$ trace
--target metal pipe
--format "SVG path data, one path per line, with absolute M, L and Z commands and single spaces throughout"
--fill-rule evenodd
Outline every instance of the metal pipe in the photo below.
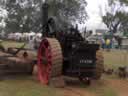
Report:
M 42 27 L 43 31 L 42 32 L 42 36 L 44 37 L 48 35 L 47 31 L 47 27 L 48 15 L 48 4 L 46 3 L 44 3 L 42 7 Z

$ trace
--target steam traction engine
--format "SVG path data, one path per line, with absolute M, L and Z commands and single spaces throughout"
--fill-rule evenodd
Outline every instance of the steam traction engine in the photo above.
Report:
M 94 44 L 90 42 L 87 42 L 81 35 L 77 28 L 71 28 L 69 29 L 65 32 L 57 32 L 56 30 L 55 21 L 53 18 L 49 18 L 48 20 L 48 6 L 49 5 L 45 4 L 43 6 L 43 38 L 40 44 L 38 51 L 38 58 L 37 62 L 38 72 L 38 79 L 44 84 L 49 84 L 51 79 L 55 77 L 58 77 L 63 75 L 72 77 L 76 77 L 83 81 L 86 80 L 94 79 L 98 79 L 100 78 L 103 71 L 103 58 L 101 50 L 100 52 L 100 47 L 98 44 Z
M 52 82 L 52 80 L 56 80 L 54 78 L 62 77 L 63 75 L 66 76 L 79 78 L 82 81 L 88 81 L 91 79 L 99 79 L 101 76 L 103 69 L 103 58 L 102 53 L 99 48 L 99 45 L 88 42 L 83 38 L 77 28 L 71 28 L 65 31 L 57 31 L 55 20 L 52 18 L 48 18 L 48 5 L 44 3 L 43 8 L 43 30 L 42 35 L 43 33 L 43 38 L 41 42 L 37 44 L 39 44 L 38 53 L 37 57 L 35 56 L 34 55 L 33 51 L 24 48 L 25 44 L 19 48 L 8 48 L 8 50 L 6 50 L 0 45 L 0 75 L 5 76 L 5 74 L 17 74 L 21 73 L 28 74 L 26 73 L 31 74 L 31 72 L 35 73 L 37 71 L 38 80 L 42 83 L 44 84 L 48 84 Z

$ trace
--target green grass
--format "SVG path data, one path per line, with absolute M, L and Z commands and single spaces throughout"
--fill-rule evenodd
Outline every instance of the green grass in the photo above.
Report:
M 102 86 L 102 87 L 97 86 L 97 88 L 92 88 L 92 89 L 91 88 L 89 88 L 89 92 L 91 90 L 91 92 L 92 92 L 96 94 L 96 96 L 118 96 L 117 92 L 111 88 L 112 87 L 106 86 L 106 87 L 104 87 Z M 92 89 L 93 89 L 93 90 Z
M 32 78 L 28 77 L 25 77 L 21 79 L 17 78 L 10 80 L 6 80 L 0 81 L 0 96 L 63 96 L 61 92 L 58 89 L 52 88 L 45 86 L 41 85 L 38 81 L 34 81 Z M 104 51 L 104 62 L 105 68 L 113 68 L 115 69 L 119 67 L 120 66 L 128 66 L 128 52 L 126 51 L 118 51 L 114 50 L 109 52 Z M 103 79 L 101 81 L 97 81 L 95 85 L 93 86 L 85 86 L 81 84 L 81 87 L 84 88 L 90 92 L 94 93 L 97 96 L 118 96 L 117 92 L 109 85 L 108 85 L 106 81 L 109 79 L 115 79 L 115 74 L 113 77 L 113 75 L 111 76 L 103 76 Z M 3 41 L 2 43 L 6 48 L 9 47 L 19 47 L 23 45 L 23 42 L 20 43 L 12 41 Z
M 23 42 L 9 41 L 3 41 L 0 43 L 5 49 L 6 51 L 8 47 L 9 49 L 9 47 L 16 48 L 20 48 L 25 44 L 26 44 L 24 48 L 29 49 L 30 49 L 28 43 Z M 37 51 L 29 50 L 26 51 L 31 53 L 32 56 L 33 54 L 34 59 L 37 55 Z M 20 52 L 23 51 L 22 49 Z
M 92 86 L 86 87 L 87 90 L 94 93 L 95 94 L 97 95 L 95 96 L 118 96 L 118 94 L 117 90 L 113 90 L 115 89 L 109 84 L 108 84 L 107 80 L 119 79 L 120 78 L 116 75 L 115 74 L 111 75 L 108 76 L 104 75 L 103 75 L 101 80 L 100 81 L 96 81 L 94 85 Z M 119 66 L 128 66 L 128 51 L 113 50 L 109 52 L 105 51 L 103 52 L 104 58 L 104 64 L 105 68 L 112 68 L 116 71 Z
M 17 47 L 17 48 L 21 47 L 24 43 L 25 42 L 21 42 L 9 41 L 2 41 L 2 43 L 1 43 L 5 48 L 12 47 Z
M 59 90 L 58 92 L 57 89 L 48 87 L 46 86 L 44 86 L 38 82 L 39 81 L 34 80 L 30 77 L 25 76 L 25 77 L 9 79 L 1 80 L 0 83 L 0 96 L 60 96 Z M 2 45 L 6 48 L 11 47 L 15 47 L 19 48 L 20 47 L 24 44 L 23 42 L 7 41 L 2 41 Z
M 25 77 L 24 79 L 20 79 L 14 78 L 16 79 L 8 80 L 0 81 L 0 96 L 60 96 L 60 93 L 56 90 L 58 89 L 48 87 L 46 86 L 41 85 L 39 82 L 33 81 L 35 80 L 28 78 L 30 77 Z
M 106 83 L 108 83 L 106 77 L 104 78 L 106 79 L 102 79 L 95 82 L 94 83 L 93 85 L 86 87 L 86 89 L 90 92 L 95 94 L 95 96 L 118 96 L 117 92 L 110 86 Z
M 117 50 L 112 50 L 114 51 L 106 52 L 105 50 L 104 55 L 104 62 L 105 68 L 112 68 L 116 69 L 120 66 L 128 66 L 128 51 L 124 51 L 123 49 L 123 51 Z
M 116 92 L 117 91 L 114 91 L 111 87 L 108 87 L 104 88 L 104 90 L 102 96 L 118 96 Z

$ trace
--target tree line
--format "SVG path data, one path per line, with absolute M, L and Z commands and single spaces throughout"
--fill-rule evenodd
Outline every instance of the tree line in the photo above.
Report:
M 128 24 L 128 10 L 126 10 L 128 7 L 128 0 L 108 0 L 109 4 L 109 7 L 106 11 L 106 15 L 101 17 L 103 18 L 102 19 L 104 23 L 105 23 L 110 33 L 111 32 L 113 34 L 117 32 L 122 32 L 126 35 L 127 32 L 128 34 L 128 26 L 127 28 Z
M 4 30 L 6 32 L 28 32 L 32 31 L 36 32 L 40 32 L 41 30 L 43 20 L 42 19 L 42 4 L 43 4 L 42 0 L 1 0 L 0 3 L 1 8 L 7 11 L 7 18 L 4 19 L 6 25 L 5 28 L 0 28 L 0 30 Z M 81 23 L 85 23 L 88 18 L 88 16 L 86 10 L 87 2 L 84 0 L 47 0 L 45 1 L 49 4 L 49 8 L 48 10 L 49 16 L 55 17 L 58 29 L 63 29 L 67 28 L 73 24 L 77 22 Z M 128 5 L 128 1 L 126 0 L 108 0 L 109 4 L 109 8 L 107 10 L 106 8 L 106 13 L 103 17 L 102 15 L 102 20 L 109 30 L 109 32 L 116 33 L 117 31 L 121 31 L 122 32 L 127 33 L 128 29 L 127 24 L 128 26 L 128 10 L 125 10 L 125 9 Z M 1 17 L 0 20 L 1 22 Z
M 8 14 L 8 16 L 5 20 L 6 23 L 5 32 L 28 32 L 32 31 L 37 32 L 41 31 L 42 23 L 43 22 L 42 17 L 42 4 L 43 4 L 42 0 L 5 0 L 7 1 L 3 4 L 5 5 L 4 9 L 6 9 Z M 84 1 L 86 0 L 46 0 L 46 1 L 49 5 L 48 14 L 49 12 L 49 17 L 53 17 L 56 18 L 56 23 L 58 23 L 58 28 L 62 28 L 67 27 L 73 23 L 77 21 L 81 23 L 86 20 L 87 14 L 85 8 L 85 6 L 88 4 Z

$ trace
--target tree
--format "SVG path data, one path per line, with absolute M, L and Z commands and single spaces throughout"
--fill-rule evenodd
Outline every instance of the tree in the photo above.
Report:
M 128 0 L 118 0 L 122 3 L 120 4 L 128 5 Z
M 32 3 L 30 0 L 30 2 L 28 1 L 26 2 L 22 0 L 18 1 L 20 0 L 8 0 L 6 3 L 6 9 L 8 12 L 8 18 L 6 20 L 6 25 L 7 23 L 6 27 L 6 31 L 9 32 L 30 32 L 32 29 L 33 21 L 34 17 L 33 19 L 33 13 L 35 10 L 33 6 L 32 7 Z
M 120 31 L 123 32 L 128 32 L 128 13 L 124 13 L 121 17 L 121 21 L 120 19 L 121 22 L 120 27 Z
M 8 12 L 8 19 L 6 19 L 6 25 L 7 23 L 6 30 L 8 32 L 28 32 L 32 31 L 37 32 L 41 29 L 42 22 L 43 22 L 41 18 L 42 18 L 41 15 L 42 0 L 11 0 L 7 0 L 6 5 L 6 9 Z M 60 28 L 63 28 L 64 25 L 67 26 L 73 23 L 74 22 L 79 21 L 81 23 L 86 20 L 87 14 L 85 9 L 86 5 L 86 4 L 85 0 L 47 0 L 47 4 L 48 3 L 50 7 L 49 8 L 49 15 L 55 17 L 59 24 L 58 24 Z
M 7 17 L 7 12 L 4 8 L 5 3 L 1 0 L 0 3 L 0 32 L 4 31 L 5 25 L 5 20 Z
M 123 22 L 124 23 L 125 23 L 123 19 L 124 16 L 125 18 L 124 13 L 120 12 L 116 12 L 116 14 L 112 15 L 114 14 L 109 13 L 105 14 L 107 15 L 102 17 L 103 19 L 103 21 L 106 25 L 109 30 L 109 32 L 116 33 L 119 29 L 120 31 L 122 27 L 121 27 Z
M 84 22 L 87 16 L 86 9 L 85 11 L 86 4 L 85 0 L 48 0 L 48 2 L 51 7 L 49 9 L 50 14 L 51 12 L 51 16 L 54 16 L 58 19 L 59 23 L 60 21 L 62 22 L 62 26 L 65 25 L 67 25 L 71 23 L 72 21 L 73 23 L 77 21 L 77 20 L 81 23 L 83 23 L 83 20 Z
M 102 19 L 103 21 L 106 25 L 110 32 L 115 33 L 118 31 L 123 31 L 127 29 L 125 28 L 128 22 L 128 16 L 127 12 L 124 11 L 124 6 L 121 4 L 123 3 L 116 0 L 110 0 L 109 5 L 109 10 L 107 10 L 107 12 L 105 16 L 102 16 Z
M 104 23 L 105 23 L 109 30 L 112 34 L 113 37 L 113 34 L 119 31 L 125 33 L 127 33 L 128 29 L 127 27 L 128 25 L 128 12 L 126 11 L 125 10 L 125 9 L 128 4 L 127 0 L 110 0 L 109 5 L 109 11 L 108 9 L 106 15 L 102 17 Z M 117 40 L 119 48 L 120 46 L 121 48 L 122 38 L 119 36 L 115 36 L 116 41 Z

